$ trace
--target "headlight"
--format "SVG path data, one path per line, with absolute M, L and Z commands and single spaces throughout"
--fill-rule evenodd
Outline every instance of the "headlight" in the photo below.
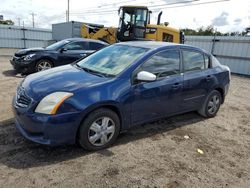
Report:
M 56 114 L 56 113 L 58 109 L 65 100 L 74 95 L 72 94 L 74 93 L 64 92 L 56 92 L 52 93 L 43 98 L 38 105 L 35 110 L 35 112 L 39 113 L 48 114 Z
M 33 57 L 37 54 L 30 54 L 25 56 L 24 56 L 23 60 L 26 61 L 28 61 L 32 59 L 32 57 Z

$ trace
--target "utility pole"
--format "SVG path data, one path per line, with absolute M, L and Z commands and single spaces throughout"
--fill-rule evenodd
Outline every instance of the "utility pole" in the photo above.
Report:
M 18 22 L 18 26 L 22 25 L 20 23 L 20 17 L 17 18 Z
M 32 16 L 32 21 L 33 29 L 35 26 L 34 16 L 37 15 L 32 12 L 31 14 Z
M 69 22 L 69 12 L 70 14 L 69 9 L 69 0 L 67 0 L 67 22 Z

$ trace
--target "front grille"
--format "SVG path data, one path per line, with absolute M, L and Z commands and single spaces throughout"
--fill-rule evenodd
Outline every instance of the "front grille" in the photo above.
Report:
M 16 98 L 16 104 L 17 106 L 22 108 L 26 108 L 30 105 L 31 101 L 31 98 L 28 96 L 27 96 L 23 87 L 19 87 L 17 91 Z

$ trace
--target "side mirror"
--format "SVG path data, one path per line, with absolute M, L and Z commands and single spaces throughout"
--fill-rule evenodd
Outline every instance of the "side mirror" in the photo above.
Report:
M 62 53 L 68 50 L 65 48 L 61 48 L 60 51 Z
M 149 82 L 157 80 L 156 79 L 156 75 L 153 74 L 149 72 L 145 71 L 142 71 L 138 73 L 137 75 L 137 79 L 138 81 L 142 81 Z

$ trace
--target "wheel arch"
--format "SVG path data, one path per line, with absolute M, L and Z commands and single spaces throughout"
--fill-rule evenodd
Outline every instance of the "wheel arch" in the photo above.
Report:
M 222 99 L 222 103 L 221 104 L 225 103 L 224 102 L 225 96 L 224 95 L 224 91 L 222 87 L 217 87 L 213 90 L 218 90 L 216 91 L 220 92 Z
M 92 106 L 85 110 L 87 112 L 85 113 L 84 113 L 78 126 L 77 129 L 75 136 L 75 138 L 76 142 L 78 138 L 78 134 L 79 132 L 80 126 L 86 118 L 88 116 L 94 111 L 99 109 L 104 108 L 111 110 L 117 114 L 119 118 L 120 122 L 120 133 L 124 128 L 124 123 L 121 110 L 119 109 L 121 108 L 119 108 L 117 103 L 102 103 L 104 104 L 100 104 Z

